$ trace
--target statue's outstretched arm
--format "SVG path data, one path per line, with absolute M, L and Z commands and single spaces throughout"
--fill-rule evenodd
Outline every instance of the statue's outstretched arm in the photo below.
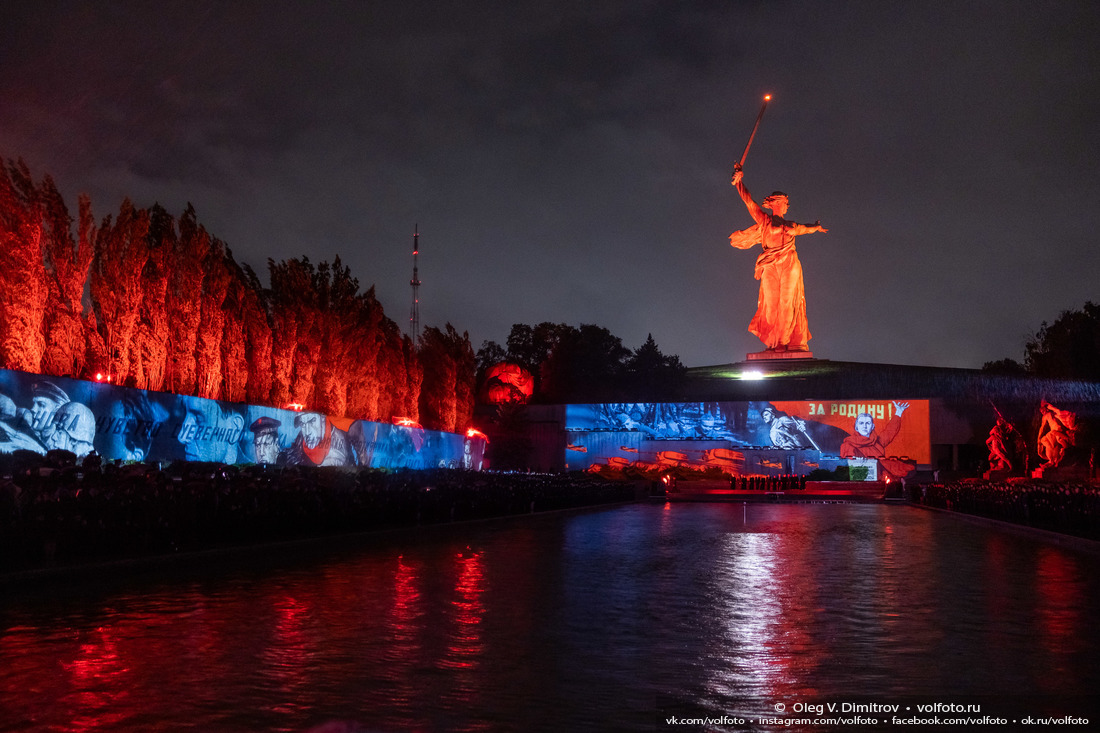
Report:
M 795 235 L 809 234 L 818 232 L 825 233 L 829 230 L 821 225 L 819 221 L 812 225 L 800 224 L 794 224 L 791 228 L 791 232 Z
M 766 220 L 766 215 L 761 206 L 754 201 L 750 193 L 743 183 L 743 174 L 740 166 L 736 166 L 733 176 L 732 182 L 741 197 L 754 221 L 758 223 L 762 223 Z

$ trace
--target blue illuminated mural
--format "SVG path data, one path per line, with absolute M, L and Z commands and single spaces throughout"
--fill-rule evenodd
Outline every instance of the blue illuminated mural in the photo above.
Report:
M 171 462 L 177 460 L 246 464 L 257 463 L 284 466 L 335 466 L 412 469 L 442 467 L 481 469 L 486 441 L 422 428 L 414 424 L 392 424 L 333 417 L 314 412 L 301 412 L 127 388 L 101 383 L 0 370 L 0 453 L 28 450 L 42 454 L 51 449 L 69 450 L 81 458 L 94 451 L 107 460 Z
M 859 400 L 855 401 L 783 401 L 587 404 L 566 406 L 566 465 L 572 469 L 592 470 L 633 467 L 645 470 L 672 468 L 716 469 L 729 474 L 805 474 L 817 469 L 832 470 L 840 465 L 859 466 L 873 475 L 906 476 L 917 464 L 930 462 L 928 401 Z

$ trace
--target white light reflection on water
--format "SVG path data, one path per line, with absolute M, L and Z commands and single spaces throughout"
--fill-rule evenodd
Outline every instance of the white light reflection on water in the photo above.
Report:
M 721 699 L 765 698 L 773 696 L 778 689 L 788 683 L 786 659 L 777 649 L 784 612 L 777 573 L 776 535 L 763 533 L 728 533 L 722 545 L 723 558 L 717 562 L 714 571 L 712 593 L 717 603 L 716 612 L 720 614 L 726 625 L 715 656 L 707 686 L 707 691 Z

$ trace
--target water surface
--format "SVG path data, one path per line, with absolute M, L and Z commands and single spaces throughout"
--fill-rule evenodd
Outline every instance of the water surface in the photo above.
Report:
M 91 573 L 77 584 L 20 592 L 8 586 L 0 606 L 0 731 L 43 730 L 303 731 L 329 721 L 354 721 L 371 730 L 652 730 L 658 704 L 693 705 L 717 714 L 742 710 L 760 701 L 824 698 L 828 696 L 1090 694 L 1100 687 L 1100 564 L 1095 556 L 906 506 L 818 504 L 645 504 L 386 535 L 353 545 L 302 546 L 162 568 L 130 578 Z

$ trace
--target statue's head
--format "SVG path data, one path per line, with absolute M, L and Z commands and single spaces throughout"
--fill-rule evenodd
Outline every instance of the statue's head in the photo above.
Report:
M 779 216 L 783 216 L 789 208 L 789 200 L 788 195 L 780 191 L 776 191 L 763 200 L 762 205 L 770 210 L 775 214 Z

